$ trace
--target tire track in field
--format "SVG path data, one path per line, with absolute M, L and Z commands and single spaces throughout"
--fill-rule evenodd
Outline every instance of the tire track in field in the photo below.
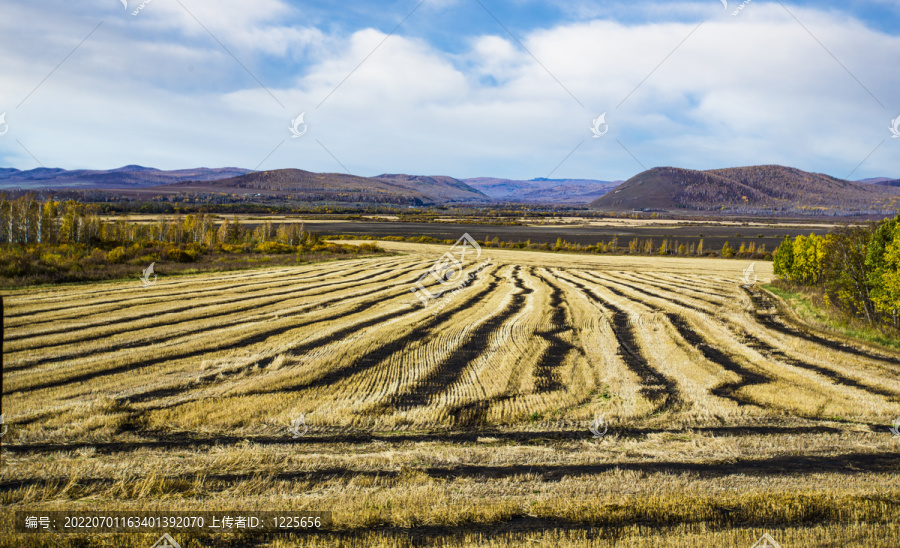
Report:
M 754 306 L 753 316 L 763 325 L 780 333 L 800 338 L 836 351 L 855 355 L 877 361 L 900 365 L 900 358 L 872 353 L 864 350 L 791 327 L 777 319 L 777 315 L 760 312 L 761 308 L 767 309 L 775 305 L 762 291 L 754 292 L 742 287 L 752 301 Z
M 586 296 L 603 310 L 610 312 L 610 324 L 618 344 L 617 355 L 621 357 L 626 366 L 640 379 L 642 395 L 655 404 L 659 405 L 657 411 L 681 408 L 684 404 L 682 397 L 675 381 L 667 377 L 653 367 L 640 350 L 635 331 L 634 325 L 625 311 L 600 296 L 579 281 L 563 278 L 569 283 L 575 286 Z M 570 272 L 566 272 L 570 276 L 587 283 L 595 283 Z M 631 301 L 628 297 L 606 286 L 602 286 L 624 299 Z
M 535 290 L 525 287 L 519 275 L 520 266 L 516 266 L 512 274 L 513 286 L 520 291 L 511 295 L 510 300 L 503 309 L 483 322 L 471 332 L 445 360 L 434 367 L 419 381 L 404 392 L 391 397 L 390 404 L 400 411 L 406 411 L 417 407 L 430 405 L 441 393 L 450 388 L 459 380 L 467 366 L 488 350 L 492 338 L 510 318 L 517 314 L 524 308 L 527 298 Z
M 157 321 L 142 325 L 140 331 L 158 327 L 169 327 L 222 317 L 231 317 L 250 310 L 256 311 L 263 306 L 273 306 L 285 302 L 276 298 L 268 299 L 262 303 L 252 303 L 222 312 L 212 307 L 261 298 L 256 296 L 233 300 L 229 302 L 212 304 L 202 307 L 210 309 L 208 313 L 173 322 Z M 146 345 L 148 341 L 136 340 L 101 347 L 89 350 L 74 348 L 69 352 L 43 358 L 38 358 L 6 367 L 10 371 L 24 370 L 43 365 L 55 363 L 68 359 L 81 358 Z M 279 319 L 300 316 L 340 301 L 348 301 L 373 295 L 383 291 L 390 291 L 406 282 L 397 282 L 387 287 L 368 293 L 342 296 L 299 305 L 299 311 L 279 313 Z M 15 352 L 23 352 L 62 346 L 70 346 L 107 339 L 121 333 L 130 333 L 137 331 L 125 325 L 120 330 L 84 336 L 80 339 L 47 345 L 30 347 Z M 202 329 L 190 331 L 194 336 L 247 322 L 246 318 L 237 318 L 232 320 L 221 320 Z M 185 336 L 185 331 L 179 332 L 153 338 L 151 343 L 156 344 Z M 348 288 L 337 288 L 309 295 L 297 295 L 292 298 L 318 297 L 341 291 Z M 307 289 L 298 289 L 297 293 L 305 292 Z M 406 270 L 397 275 L 406 274 Z M 190 305 L 184 309 L 193 309 Z

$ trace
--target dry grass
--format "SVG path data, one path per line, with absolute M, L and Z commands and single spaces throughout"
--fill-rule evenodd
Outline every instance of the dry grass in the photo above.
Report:
M 871 346 L 842 346 L 821 334 L 781 320 L 770 294 L 740 287 L 742 261 L 576 256 L 485 249 L 493 262 L 436 314 L 418 304 L 408 289 L 446 247 L 391 242 L 384 247 L 411 252 L 409 256 L 162 279 L 156 284 L 94 284 L 9 292 L 5 299 L 4 411 L 11 428 L 3 443 L 0 502 L 5 508 L 154 509 L 285 509 L 332 510 L 333 531 L 308 537 L 182 537 L 182 546 L 748 546 L 767 530 L 786 546 L 895 546 L 900 544 L 900 443 L 884 426 L 900 414 L 900 354 Z M 147 535 L 91 538 L 3 535 L 0 546 L 150 546 Z M 309 433 L 294 439 L 287 429 L 298 413 L 305 413 Z M 594 440 L 587 426 L 601 414 L 610 430 Z M 0 530 L 11 532 L 11 513 L 0 516 Z M 771 277 L 768 264 L 756 263 L 760 278 Z

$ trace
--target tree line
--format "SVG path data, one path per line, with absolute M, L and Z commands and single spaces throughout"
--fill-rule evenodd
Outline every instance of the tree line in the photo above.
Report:
M 774 253 L 774 273 L 785 280 L 799 285 L 822 288 L 828 302 L 871 324 L 884 325 L 900 328 L 900 215 L 891 219 L 861 227 L 845 227 L 823 236 L 797 236 L 793 241 L 786 237 Z
M 384 252 L 377 245 L 370 243 L 359 245 L 340 244 L 323 240 L 314 232 L 307 231 L 302 223 L 283 223 L 276 225 L 269 220 L 249 225 L 236 220 L 222 219 L 205 212 L 131 221 L 124 217 L 105 218 L 96 204 L 86 204 L 72 200 L 58 201 L 51 198 L 41 201 L 29 193 L 12 200 L 0 193 L 0 286 L 20 286 L 38 283 L 74 282 L 129 277 L 135 273 L 132 268 L 162 261 L 167 273 L 245 268 L 256 264 L 287 265 L 339 257 L 348 254 L 366 254 Z M 183 267 L 178 263 L 192 263 Z
M 153 241 L 174 244 L 201 244 L 211 247 L 218 245 L 263 244 L 275 243 L 292 247 L 300 246 L 313 247 L 320 243 L 319 235 L 306 231 L 303 224 L 287 223 L 276 226 L 268 220 L 252 230 L 243 224 L 226 219 L 221 222 L 208 213 L 189 214 L 183 217 L 179 213 L 170 219 L 160 218 L 153 222 L 130 222 L 123 218 L 110 221 L 102 218 L 96 206 L 71 200 L 61 202 L 48 199 L 42 202 L 27 194 L 13 200 L 0 197 L 0 242 L 10 244 L 49 244 L 78 243 L 90 246 L 113 242 L 128 243 Z

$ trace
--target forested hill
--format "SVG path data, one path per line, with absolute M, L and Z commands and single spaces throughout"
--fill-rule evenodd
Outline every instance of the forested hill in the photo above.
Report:
M 640 173 L 591 203 L 592 207 L 603 210 L 627 210 L 638 209 L 719 211 L 723 210 L 750 213 L 774 212 L 840 214 L 865 213 L 891 213 L 900 208 L 900 188 L 887 185 L 855 182 L 777 165 L 766 165 L 701 171 L 668 167 L 659 167 Z
M 209 182 L 186 182 L 163 187 L 165 191 L 246 193 L 251 190 L 263 194 L 276 194 L 306 201 L 315 200 L 329 200 L 347 202 L 408 204 L 427 205 L 461 202 L 469 203 L 490 202 L 490 198 L 477 190 L 456 179 L 440 176 L 433 177 L 401 175 L 383 175 L 376 177 L 366 177 L 337 173 L 316 173 L 298 169 L 280 169 L 268 171 L 253 172 L 227 179 Z

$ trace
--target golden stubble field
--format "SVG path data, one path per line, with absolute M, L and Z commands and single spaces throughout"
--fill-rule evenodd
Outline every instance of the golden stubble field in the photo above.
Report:
M 23 508 L 116 510 L 297 509 L 333 511 L 334 526 L 326 534 L 299 536 L 188 536 L 179 540 L 183 548 L 205 546 L 733 546 L 750 548 L 765 531 L 785 547 L 900 546 L 900 441 L 887 427 L 900 413 L 900 354 L 800 326 L 761 286 L 744 287 L 741 278 L 750 261 L 598 256 L 486 250 L 466 267 L 473 280 L 443 305 L 422 306 L 409 289 L 448 247 L 386 242 L 396 256 L 237 272 L 159 278 L 151 287 L 136 281 L 6 291 L 3 407 L 9 427 L 2 449 L 0 546 L 151 546 L 153 535 L 55 537 L 12 533 L 12 511 Z M 288 429 L 302 413 L 308 430 L 298 439 Z M 771 263 L 754 264 L 761 281 L 771 278 Z

